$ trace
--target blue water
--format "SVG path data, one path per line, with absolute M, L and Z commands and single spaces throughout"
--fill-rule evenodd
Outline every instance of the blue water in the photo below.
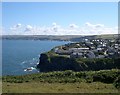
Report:
M 41 53 L 48 51 L 54 47 L 57 46 L 62 45 L 67 43 L 69 42 L 61 41 L 48 41 L 32 40 L 3 40 L 2 43 L 2 75 L 20 75 L 32 73 L 35 73 L 40 72 L 36 69 L 31 70 L 33 71 L 23 71 L 27 68 L 32 67 L 36 67 L 36 65 L 37 65 L 39 61 L 39 57 Z

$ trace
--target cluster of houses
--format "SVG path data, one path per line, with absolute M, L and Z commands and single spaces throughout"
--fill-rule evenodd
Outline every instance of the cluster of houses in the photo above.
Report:
M 120 44 L 115 40 L 109 40 L 97 39 L 87 40 L 89 39 L 85 39 L 81 42 L 77 43 L 72 43 L 61 46 L 54 49 L 54 52 L 57 54 L 62 55 L 66 55 L 70 57 L 71 58 L 109 58 L 120 57 Z

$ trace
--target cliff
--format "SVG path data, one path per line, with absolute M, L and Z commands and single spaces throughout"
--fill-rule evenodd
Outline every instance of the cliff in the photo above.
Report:
M 49 52 L 47 53 L 43 53 L 41 54 L 39 59 L 40 59 L 39 63 L 37 67 L 39 68 L 41 72 L 57 71 L 71 70 L 76 71 L 87 71 L 91 70 L 95 71 L 99 70 L 112 69 L 120 69 L 120 58 L 113 58 L 115 59 L 111 58 L 95 59 L 73 59 L 66 56 L 62 56 L 54 54 L 54 53 Z

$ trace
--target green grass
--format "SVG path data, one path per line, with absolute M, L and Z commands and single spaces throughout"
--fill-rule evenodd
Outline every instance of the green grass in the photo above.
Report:
M 6 76 L 2 77 L 2 81 L 4 82 L 17 83 L 32 82 L 36 82 L 36 81 L 40 82 L 57 83 L 68 83 L 83 82 L 97 82 L 95 81 L 106 83 L 113 83 L 119 75 L 120 74 L 120 70 L 118 69 L 114 69 L 112 70 L 107 70 L 95 71 L 91 71 L 75 72 L 70 70 L 62 71 L 58 71 L 43 73 L 31 74 L 19 76 Z
M 111 84 L 107 84 L 98 82 L 88 83 L 49 83 L 37 82 L 21 83 L 9 83 L 3 82 L 3 93 L 29 93 L 27 92 L 32 93 L 118 93 L 118 90 Z
M 109 39 L 113 39 L 118 37 L 118 35 L 116 34 L 114 35 L 110 34 L 106 35 L 108 34 L 104 35 L 97 35 L 96 38 Z
M 3 93 L 40 93 L 77 93 L 118 93 L 118 89 L 120 92 L 120 70 L 118 69 L 114 69 L 110 70 L 92 71 L 75 72 L 70 70 L 64 71 L 58 71 L 43 73 L 31 74 L 19 76 L 6 76 L 2 77 L 3 85 Z

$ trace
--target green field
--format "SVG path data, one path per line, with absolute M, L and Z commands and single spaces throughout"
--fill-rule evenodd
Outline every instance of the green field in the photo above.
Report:
M 33 74 L 18 76 L 6 76 L 2 77 L 3 84 L 2 85 L 2 89 L 3 93 L 119 93 L 120 89 L 120 70 L 118 69 L 114 69 L 110 70 L 92 71 L 75 72 L 70 70 L 64 71 L 57 71 L 45 73 L 41 73 Z
M 49 83 L 35 82 L 32 82 L 28 83 L 3 83 L 3 93 L 29 93 L 27 92 L 32 93 L 118 93 L 118 90 L 111 84 L 107 84 L 99 82 L 87 83 Z

